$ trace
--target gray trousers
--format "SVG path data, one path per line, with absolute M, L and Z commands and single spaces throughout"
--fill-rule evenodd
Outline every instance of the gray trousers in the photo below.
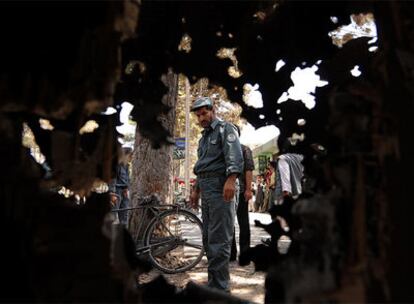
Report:
M 224 177 L 215 177 L 198 179 L 198 183 L 201 192 L 202 206 L 203 232 L 203 242 L 208 260 L 208 286 L 223 290 L 230 290 L 229 284 L 230 280 L 229 268 L 229 264 L 235 217 L 235 198 L 230 202 L 225 202 L 223 198 L 223 189 L 226 178 Z

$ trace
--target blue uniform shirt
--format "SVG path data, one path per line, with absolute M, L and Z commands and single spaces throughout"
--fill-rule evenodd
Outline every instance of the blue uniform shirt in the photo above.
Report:
M 197 175 L 201 173 L 210 173 L 214 172 L 223 173 L 223 176 L 228 176 L 232 174 L 239 174 L 243 172 L 244 165 L 242 151 L 237 132 L 235 126 L 230 123 L 215 118 L 212 122 L 209 128 L 205 129 L 199 142 L 198 151 L 198 160 L 194 167 L 194 173 Z
M 115 178 L 112 179 L 108 186 L 109 186 L 109 191 L 115 193 L 117 188 L 120 189 L 125 189 L 129 187 L 130 180 L 129 175 L 129 165 L 127 164 L 118 164 L 116 168 L 116 174 Z

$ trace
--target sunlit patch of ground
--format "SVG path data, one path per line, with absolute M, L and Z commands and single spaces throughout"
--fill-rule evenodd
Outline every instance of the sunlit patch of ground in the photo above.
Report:
M 265 273 L 261 272 L 254 272 L 254 268 L 253 264 L 243 267 L 239 266 L 236 262 L 230 262 L 231 284 L 231 295 L 256 303 L 264 303 L 264 287 Z M 202 285 L 207 284 L 207 262 L 205 257 L 201 263 L 196 267 L 186 273 L 174 274 L 163 274 L 168 282 L 180 288 L 184 288 L 190 280 Z M 140 283 L 145 283 L 150 281 L 162 273 L 156 270 L 152 270 L 149 274 L 141 275 L 139 279 Z
M 254 272 L 254 268 L 253 264 L 245 267 L 240 266 L 232 263 L 230 267 L 231 275 L 231 292 L 233 295 L 243 299 L 245 299 L 255 303 L 264 303 L 264 289 L 265 273 L 261 272 Z
M 247 266 L 239 266 L 237 262 L 230 262 L 231 286 L 231 291 L 232 295 L 255 303 L 264 303 L 264 289 L 265 273 L 261 272 L 254 272 L 254 267 L 253 263 Z M 163 274 L 168 282 L 180 288 L 184 288 L 190 280 L 198 284 L 207 284 L 207 260 L 205 256 L 202 261 L 194 268 L 184 273 L 176 274 Z M 250 213 L 251 243 L 252 247 L 261 243 L 260 240 L 264 237 L 268 237 L 268 234 L 261 229 L 254 226 L 254 220 L 260 220 L 262 223 L 267 224 L 271 222 L 270 216 L 265 213 Z M 149 282 L 157 276 L 161 274 L 161 272 L 157 270 L 152 270 L 151 272 L 140 276 L 139 281 L 141 283 Z M 238 240 L 238 225 L 236 225 L 236 235 Z

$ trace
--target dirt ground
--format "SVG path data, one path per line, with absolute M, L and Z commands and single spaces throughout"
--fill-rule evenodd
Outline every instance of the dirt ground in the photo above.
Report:
M 244 267 L 239 266 L 237 262 L 230 262 L 231 284 L 231 293 L 232 295 L 249 301 L 255 303 L 264 303 L 264 285 L 265 273 L 261 272 L 254 272 L 254 265 L 252 264 Z M 167 279 L 169 283 L 181 288 L 185 287 L 187 283 L 191 280 L 199 284 L 207 284 L 207 262 L 205 258 L 199 264 L 189 272 L 177 274 L 162 274 Z M 140 283 L 148 282 L 157 276 L 162 272 L 154 270 L 148 274 L 140 276 Z
M 239 266 L 237 262 L 230 262 L 231 286 L 231 295 L 256 303 L 264 303 L 264 289 L 265 273 L 261 272 L 255 272 L 253 263 L 247 266 Z M 191 280 L 199 284 L 203 284 L 207 283 L 207 261 L 205 256 L 202 261 L 193 269 L 184 273 L 178 274 L 163 274 L 166 279 L 172 284 L 180 288 L 184 288 L 189 281 Z M 254 213 L 250 213 L 249 216 L 251 232 L 251 246 L 254 246 L 260 243 L 261 238 L 269 236 L 264 230 L 254 226 L 254 219 L 260 220 L 263 223 L 270 223 L 270 217 L 268 214 Z M 140 278 L 140 283 L 148 282 L 157 276 L 161 274 L 161 272 L 157 270 L 153 270 L 148 274 L 142 275 Z M 236 223 L 236 237 L 238 240 L 238 226 Z

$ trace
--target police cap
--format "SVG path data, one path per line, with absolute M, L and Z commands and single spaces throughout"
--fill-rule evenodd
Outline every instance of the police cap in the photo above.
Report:
M 203 107 L 208 107 L 206 108 L 212 109 L 213 108 L 213 104 L 212 100 L 208 97 L 200 97 L 202 98 L 197 98 L 193 103 L 191 107 L 191 110 L 192 112 L 197 110 Z

